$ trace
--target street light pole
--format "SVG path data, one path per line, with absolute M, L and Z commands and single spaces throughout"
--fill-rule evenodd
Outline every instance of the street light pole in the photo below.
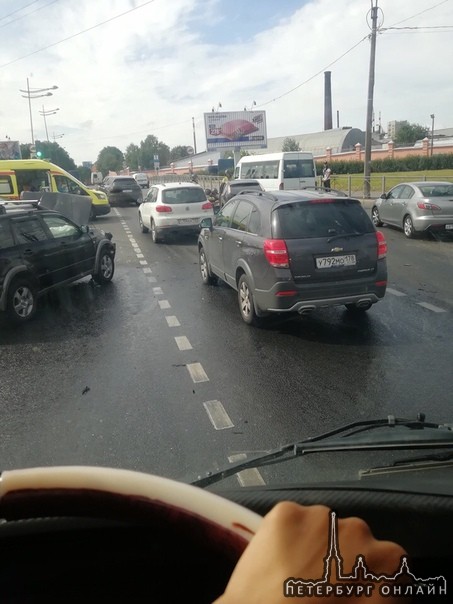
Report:
M 27 98 L 29 103 L 30 126 L 31 130 L 32 146 L 35 142 L 34 137 L 33 122 L 32 115 L 31 100 L 47 96 L 52 96 L 52 92 L 49 90 L 54 90 L 59 87 L 55 85 L 48 88 L 34 89 L 30 89 L 29 83 L 29 79 L 27 76 L 27 89 L 25 90 L 20 89 L 19 91 L 23 93 L 23 98 Z
M 431 154 L 430 152 L 431 158 L 433 155 L 434 137 L 434 123 L 435 115 L 433 114 L 430 115 L 432 121 L 431 138 Z
M 58 108 L 51 110 L 45 111 L 44 104 L 42 107 L 42 112 L 40 112 L 44 119 L 46 134 L 47 141 L 49 142 L 49 138 L 47 125 L 46 116 L 53 115 L 55 115 L 59 110 L 59 108 Z
M 372 21 L 371 42 L 368 89 L 367 112 L 366 126 L 365 149 L 364 174 L 364 196 L 367 200 L 370 196 L 371 186 L 370 180 L 371 168 L 370 164 L 371 160 L 372 132 L 373 110 L 373 97 L 374 91 L 375 69 L 376 39 L 377 28 L 378 8 L 377 4 L 378 0 L 371 0 L 371 17 Z

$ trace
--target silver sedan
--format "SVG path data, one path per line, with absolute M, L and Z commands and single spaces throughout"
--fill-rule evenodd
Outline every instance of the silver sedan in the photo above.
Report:
M 402 228 L 407 238 L 414 238 L 420 233 L 429 231 L 433 233 L 445 232 L 453 235 L 453 183 L 437 181 L 402 183 L 394 187 L 386 194 L 377 199 L 372 209 L 372 220 L 377 228 L 384 223 Z

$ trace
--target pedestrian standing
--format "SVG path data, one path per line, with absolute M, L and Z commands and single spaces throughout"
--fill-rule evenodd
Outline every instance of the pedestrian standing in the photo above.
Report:
M 323 185 L 326 191 L 330 191 L 330 180 L 332 171 L 331 170 L 327 162 L 327 160 L 324 164 L 323 171 L 323 175 L 322 179 Z

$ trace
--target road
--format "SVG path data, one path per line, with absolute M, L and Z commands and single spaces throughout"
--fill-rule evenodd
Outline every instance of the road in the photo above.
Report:
M 425 412 L 430 420 L 451 421 L 451 394 L 453 382 L 453 241 L 407 240 L 400 231 L 383 227 L 388 242 L 389 289 L 385 298 L 360 319 L 349 316 L 342 308 L 321 310 L 307 317 L 272 318 L 265 328 L 249 328 L 240 319 L 235 292 L 226 285 L 204 287 L 199 279 L 196 237 L 173 238 L 167 244 L 153 245 L 150 235 L 139 232 L 136 207 L 121 207 L 96 222 L 98 226 L 112 232 L 117 245 L 116 273 L 113 282 L 103 289 L 86 279 L 44 299 L 33 322 L 15 329 L 2 320 L 0 324 L 0 463 L 2 469 L 57 464 L 88 464 L 137 469 L 184 480 L 229 465 L 229 461 L 311 436 L 356 419 L 375 418 L 392 414 L 412 417 L 418 412 Z M 242 484 L 258 484 L 272 476 L 271 471 L 249 471 L 242 475 Z

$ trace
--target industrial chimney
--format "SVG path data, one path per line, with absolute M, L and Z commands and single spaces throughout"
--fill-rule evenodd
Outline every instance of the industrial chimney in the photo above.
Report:
M 324 130 L 328 130 L 332 129 L 332 104 L 331 81 L 331 72 L 329 71 L 324 72 L 325 80 L 324 108 Z

